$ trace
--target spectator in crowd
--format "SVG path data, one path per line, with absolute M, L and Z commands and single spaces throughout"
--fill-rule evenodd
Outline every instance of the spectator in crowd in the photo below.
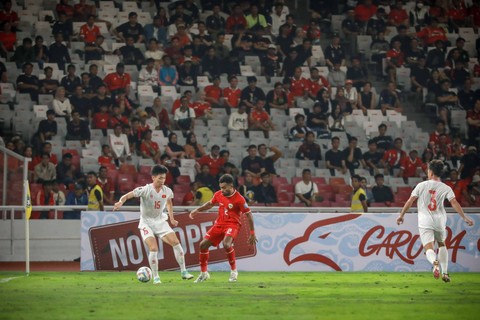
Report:
M 311 207 L 316 200 L 318 200 L 318 187 L 315 182 L 312 181 L 311 176 L 311 169 L 303 169 L 302 174 L 302 180 L 296 183 L 294 188 L 295 190 L 295 203 L 304 203 L 306 207 Z
M 372 86 L 371 82 L 368 81 L 367 80 L 363 86 L 363 90 L 360 90 L 358 96 L 358 109 L 362 110 L 364 115 L 367 115 L 367 111 L 368 109 L 372 110 L 376 108 L 377 104 L 377 97 L 376 93 L 372 91 Z
M 355 13 L 353 9 L 348 9 L 345 18 L 342 22 L 342 31 L 345 37 L 345 41 L 348 45 L 350 55 L 354 55 L 357 49 L 357 36 L 361 31 L 362 27 L 360 25 L 355 19 Z
M 419 57 L 416 65 L 412 67 L 410 77 L 412 86 L 410 90 L 416 93 L 416 105 L 420 104 L 423 100 L 423 96 L 424 90 L 427 90 L 429 78 L 430 78 L 430 72 L 426 67 L 425 62 L 426 62 L 424 57 Z
M 385 20 L 386 14 L 385 9 L 381 7 L 377 9 L 375 14 L 370 17 L 367 23 L 366 28 L 366 35 L 370 35 L 374 38 L 378 38 L 379 33 L 386 33 L 387 23 Z
M 364 213 L 368 212 L 367 197 L 365 190 L 361 187 L 361 176 L 357 175 L 353 175 L 351 179 L 353 189 L 353 193 L 351 203 L 351 212 L 357 212 Z
M 233 6 L 231 15 L 227 18 L 226 23 L 226 32 L 229 33 L 236 33 L 241 27 L 246 28 L 247 24 L 247 22 L 243 13 L 241 6 L 238 4 L 234 4 Z
M 256 185 L 255 180 L 253 175 L 249 173 L 247 173 L 244 177 L 244 183 L 240 185 L 238 189 L 240 193 L 245 199 L 247 201 L 248 205 L 252 205 L 255 204 L 255 193 Z
M 389 77 L 389 81 L 396 83 L 396 72 L 397 68 L 404 66 L 405 57 L 404 53 L 401 48 L 401 44 L 400 40 L 392 41 L 392 47 L 386 54 L 386 71 Z
M 45 94 L 54 94 L 54 93 L 59 86 L 60 84 L 58 80 L 53 78 L 53 69 L 50 67 L 46 67 L 44 70 L 45 79 L 40 80 L 40 93 Z
M 438 109 L 439 118 L 447 124 L 449 123 L 449 115 L 451 110 L 457 108 L 458 104 L 458 97 L 455 93 L 450 90 L 451 86 L 451 80 L 445 79 L 440 82 L 440 88 L 436 95 L 436 101 L 438 105 L 439 111 Z
M 40 83 L 39 78 L 32 74 L 33 70 L 33 64 L 27 62 L 23 67 L 23 74 L 19 75 L 16 80 L 17 90 L 21 93 L 26 93 L 30 94 L 31 101 L 38 101 L 38 96 L 40 88 Z
M 152 130 L 148 129 L 147 130 L 143 132 L 141 145 L 140 146 L 140 150 L 141 154 L 144 159 L 150 159 L 157 163 L 160 161 L 160 157 L 162 154 L 158 145 L 155 141 L 152 140 Z
M 22 44 L 16 48 L 13 57 L 11 57 L 11 61 L 12 61 L 16 62 L 17 66 L 17 67 L 21 67 L 24 63 L 28 62 L 32 62 L 35 61 L 35 53 L 34 49 L 32 45 L 32 39 L 27 37 L 23 39 Z
M 40 66 L 43 67 L 44 62 L 47 62 L 49 56 L 48 47 L 43 44 L 44 41 L 42 36 L 38 34 L 35 38 L 35 45 L 33 45 L 35 56 L 35 57 L 34 61 L 39 63 Z
M 248 173 L 252 175 L 257 178 L 260 177 L 260 174 L 265 171 L 264 161 L 257 154 L 257 146 L 254 145 L 250 145 L 247 150 L 249 155 L 242 159 L 241 165 L 242 169 L 242 175 L 244 176 Z
M 302 71 L 301 67 L 296 67 L 293 75 L 290 79 L 290 90 L 291 94 L 293 97 L 293 99 L 304 96 L 306 90 L 308 90 L 309 83 L 308 82 L 303 76 L 302 78 Z
M 216 4 L 213 7 L 213 11 L 212 15 L 208 16 L 205 21 L 208 32 L 213 35 L 216 35 L 216 33 L 222 30 L 225 30 L 226 26 L 226 20 L 221 15 L 221 10 L 220 5 Z M 257 11 L 258 13 L 258 8 Z
M 55 92 L 55 96 L 52 103 L 53 107 L 53 109 L 55 112 L 56 117 L 62 117 L 67 119 L 67 122 L 69 118 L 70 118 L 72 110 L 72 105 L 71 107 L 70 100 L 66 97 L 66 93 L 65 89 L 66 88 L 59 86 Z
M 206 86 L 204 90 L 206 97 L 206 101 L 210 103 L 214 108 L 219 108 L 224 107 L 221 102 L 222 92 L 222 90 L 220 86 L 220 77 L 218 76 L 214 76 L 212 85 L 210 85 Z M 227 108 L 227 112 L 229 111 Z
M 288 98 L 286 93 L 283 89 L 283 84 L 280 82 L 276 82 L 274 85 L 274 89 L 273 89 L 267 93 L 266 100 L 266 109 L 268 113 L 270 113 L 272 109 L 276 109 L 283 110 L 287 113 L 289 107 Z
M 12 9 L 12 1 L 10 0 L 5 0 L 3 3 L 3 9 L 0 13 L 0 21 L 4 22 L 8 22 L 11 24 L 12 28 L 17 28 L 20 20 L 18 15 L 17 12 Z
M 68 49 L 63 43 L 64 39 L 62 33 L 58 33 L 54 35 L 55 42 L 51 44 L 48 50 L 48 63 L 57 63 L 60 70 L 65 70 L 65 63 L 71 63 L 71 59 L 69 54 Z
M 127 96 L 131 93 L 130 92 L 131 78 L 129 74 L 125 72 L 125 67 L 123 63 L 118 63 L 116 66 L 116 71 L 107 75 L 103 80 L 108 90 L 112 95 L 112 99 L 122 88 Z
M 265 172 L 267 172 L 271 174 L 276 175 L 276 171 L 275 168 L 274 163 L 283 156 L 282 152 L 276 147 L 274 146 L 266 147 L 268 146 L 264 144 L 260 144 L 259 146 L 258 144 L 258 152 L 260 157 L 263 161 L 264 169 L 265 167 Z M 269 156 L 267 156 L 268 149 L 269 150 L 274 153 L 273 154 Z
M 386 51 L 390 50 L 390 46 L 389 42 L 385 38 L 385 32 L 378 31 L 377 38 L 373 40 L 370 46 L 371 56 L 371 60 L 375 62 L 377 66 L 375 69 L 377 74 L 377 78 L 383 74 L 383 59 L 386 58 Z
M 444 41 L 440 40 L 436 40 L 434 44 L 434 49 L 428 51 L 426 62 L 426 66 L 431 69 L 443 68 L 445 65 L 445 58 Z
M 65 205 L 70 206 L 72 205 L 77 206 L 88 206 L 88 196 L 83 185 L 80 183 L 76 183 L 73 190 L 69 192 L 67 196 Z M 65 211 L 63 214 L 63 219 L 80 219 L 81 210 L 73 210 L 71 211 Z
M 200 181 L 195 181 L 194 184 L 193 188 L 195 191 L 195 195 L 193 203 L 190 205 L 201 205 L 207 202 L 213 197 L 214 193 L 214 191 L 207 186 L 203 185 L 204 184 Z
M 370 171 L 370 175 L 378 174 L 381 167 L 381 160 L 383 156 L 383 153 L 378 151 L 377 147 L 377 143 L 375 142 L 376 141 L 372 139 L 368 141 L 368 148 L 369 150 L 363 154 L 363 158 L 365 162 L 366 166 Z
M 376 185 L 372 189 L 372 193 L 374 198 L 374 202 L 380 203 L 384 203 L 386 206 L 390 206 L 391 203 L 394 202 L 394 198 L 393 193 L 390 187 L 384 185 L 384 175 L 380 173 L 375 174 L 375 181 Z
M 301 65 L 299 61 L 298 55 L 298 51 L 294 48 L 293 48 L 286 52 L 287 54 L 283 61 L 282 69 L 280 74 L 285 77 L 288 78 L 292 77 L 294 75 L 295 69 Z
M 402 111 L 402 106 L 401 106 L 397 91 L 396 82 L 389 81 L 387 85 L 387 88 L 383 90 L 380 94 L 379 101 L 379 108 L 382 112 L 383 115 L 386 115 L 386 110 L 393 110 L 399 113 L 403 112 Z
M 411 150 L 409 153 L 408 157 L 403 158 L 403 159 L 400 164 L 400 170 L 398 174 L 398 176 L 403 178 L 406 184 L 407 182 L 408 184 L 408 178 L 413 177 L 418 177 L 419 175 L 419 171 L 422 167 L 423 162 L 422 162 L 421 158 L 418 157 L 418 152 L 415 150 Z
M 50 157 L 48 153 L 42 153 L 41 158 L 41 162 L 34 166 L 34 181 L 37 183 L 41 183 L 45 181 L 51 181 L 55 179 L 56 179 L 56 169 L 54 164 L 50 162 Z
M 240 104 L 237 109 L 230 114 L 229 119 L 228 125 L 228 129 L 234 131 L 243 131 L 246 135 L 248 132 L 248 115 L 246 112 L 246 108 L 245 104 Z
M 0 55 L 5 58 L 7 57 L 7 53 L 12 52 L 14 52 L 14 50 L 16 43 L 17 38 L 16 37 L 16 32 L 12 29 L 12 25 L 10 22 L 6 21 L 7 22 L 2 22 L 1 27 L 2 27 L 2 31 L 0 31 Z
M 215 48 L 212 46 L 207 49 L 206 55 L 203 56 L 200 66 L 201 66 L 202 74 L 211 78 L 218 77 L 220 74 L 221 67 L 220 69 L 221 62 L 215 55 Z
M 449 173 L 449 178 L 445 180 L 445 184 L 449 186 L 453 191 L 455 195 L 455 199 L 460 203 L 464 201 L 470 204 L 474 204 L 474 200 L 470 195 L 468 191 L 469 181 L 468 179 L 460 179 L 458 171 L 455 169 L 451 169 Z
M 112 151 L 112 155 L 114 159 L 114 162 L 117 167 L 120 167 L 120 164 L 125 162 L 125 160 L 131 159 L 131 154 L 128 139 L 126 135 L 122 133 L 122 125 L 119 123 L 114 126 L 113 133 L 109 133 L 109 143 Z
M 259 204 L 269 205 L 277 202 L 277 198 L 275 190 L 271 183 L 271 177 L 270 173 L 266 172 L 262 172 L 260 176 L 261 183 L 255 187 L 255 202 Z
M 460 161 L 460 166 L 458 170 L 460 173 L 460 178 L 463 179 L 471 179 L 475 173 L 479 163 L 480 163 L 480 156 L 477 152 L 478 149 L 475 146 L 471 145 L 467 148 L 467 153 L 464 155 Z
M 435 146 L 439 144 L 440 136 L 440 135 L 444 134 L 448 134 L 449 132 L 447 129 L 445 121 L 439 119 L 439 120 L 436 121 L 436 127 L 435 131 L 430 134 L 429 141 L 429 146 L 432 150 L 436 147 Z M 447 144 L 451 144 L 452 141 L 450 136 L 447 136 Z
M 326 165 L 327 169 L 330 169 L 331 175 L 335 176 L 337 171 L 342 175 L 347 172 L 346 161 L 345 157 L 343 152 L 339 150 L 340 143 L 340 139 L 335 136 L 331 140 L 332 149 L 328 150 L 325 155 Z
M 129 21 L 122 24 L 115 28 L 113 32 L 122 42 L 126 42 L 127 37 L 131 36 L 136 43 L 143 43 L 145 39 L 144 34 L 145 34 L 144 29 L 137 21 L 138 16 L 136 12 L 130 12 L 128 15 L 128 19 Z
M 387 126 L 386 124 L 380 124 L 378 127 L 378 135 L 372 139 L 377 144 L 377 148 L 379 152 L 384 153 L 385 151 L 390 149 L 393 144 L 393 140 L 391 136 L 387 135 L 386 136 Z
M 150 128 L 153 130 L 159 130 L 159 123 L 154 111 L 152 107 L 146 107 L 144 112 L 146 113 L 145 124 Z
M 211 175 L 210 172 L 210 168 L 208 164 L 202 164 L 201 167 L 200 171 L 197 175 L 196 174 L 195 181 L 199 183 L 199 186 L 203 186 L 207 187 L 214 192 L 219 190 L 218 181 L 217 183 L 216 177 Z
M 113 163 L 112 151 L 111 150 L 110 145 L 106 144 L 103 144 L 101 148 L 101 155 L 99 156 L 97 160 L 99 165 L 106 166 L 107 166 Z
M 114 182 L 108 179 L 108 171 L 107 167 L 103 166 L 100 166 L 97 181 L 97 185 L 101 188 L 104 196 L 103 200 L 104 204 L 108 205 L 112 205 L 116 202 L 114 198 L 115 189 Z
M 220 151 L 220 147 L 217 145 L 213 145 L 210 150 L 210 154 L 202 156 L 198 161 L 195 166 L 197 171 L 199 172 L 202 165 L 206 164 L 209 166 L 210 170 L 210 175 L 215 176 L 217 176 L 225 163 L 225 159 L 224 158 L 219 156 Z
M 421 47 L 420 47 L 417 38 L 412 38 L 414 39 L 411 39 L 410 45 L 406 51 L 404 53 L 404 57 L 405 67 L 407 67 L 411 68 L 418 65 L 420 57 L 421 58 L 425 58 L 425 54 Z
M 476 93 L 472 88 L 473 81 L 470 77 L 464 80 L 463 86 L 458 92 L 459 105 L 464 109 L 464 110 L 469 111 L 473 109 L 475 104 L 477 94 Z
M 338 61 L 333 64 L 333 68 L 329 73 L 327 79 L 330 85 L 333 87 L 343 86 L 345 84 L 346 78 L 346 73 L 340 69 L 341 65 Z
M 174 126 L 177 130 L 181 130 L 184 136 L 188 133 L 194 131 L 194 126 L 195 112 L 192 108 L 188 106 L 188 98 L 184 96 L 181 99 L 181 106 L 175 111 L 174 120 Z
M 223 91 L 224 102 L 226 107 L 227 113 L 230 114 L 232 108 L 236 108 L 239 106 L 242 92 L 240 88 L 238 88 L 238 80 L 236 76 L 232 76 L 230 77 L 229 78 L 229 87 L 224 88 Z
M 78 111 L 74 110 L 71 114 L 73 119 L 67 123 L 67 131 L 66 140 L 80 141 L 83 148 L 90 140 L 90 130 L 87 121 L 81 119 Z
M 299 148 L 296 153 L 296 158 L 300 160 L 309 160 L 314 161 L 314 164 L 317 168 L 321 159 L 322 161 L 321 149 L 320 145 L 315 142 L 315 134 L 310 131 L 305 134 L 304 142 Z
M 408 30 L 407 26 L 403 25 L 397 27 L 397 30 L 398 34 L 392 37 L 390 43 L 392 47 L 394 46 L 394 42 L 398 41 L 400 42 L 400 46 L 399 50 L 404 53 L 410 48 L 411 40 L 411 38 L 409 34 L 408 35 Z
M 186 158 L 193 159 L 199 159 L 205 155 L 206 155 L 205 151 L 202 145 L 203 144 L 198 143 L 196 139 L 196 135 L 192 132 L 187 134 L 186 141 L 184 148 Z
M 290 138 L 291 137 L 293 141 L 301 141 L 305 139 L 307 133 L 312 131 L 309 127 L 305 126 L 305 116 L 300 113 L 294 116 L 294 118 L 296 125 L 289 130 L 290 134 Z
M 358 139 L 355 137 L 350 137 L 349 139 L 349 143 L 348 147 L 344 149 L 344 156 L 346 165 L 352 175 L 354 175 L 354 170 L 361 168 L 365 170 L 366 166 L 361 149 L 357 147 Z
M 403 144 L 403 140 L 400 138 L 396 138 L 393 143 L 393 147 L 388 150 L 386 150 L 383 156 L 382 161 L 382 166 L 386 169 L 384 170 L 392 175 L 394 169 L 400 169 L 401 164 L 404 158 L 408 157 L 407 156 L 406 152 L 402 150 Z
M 39 181 L 42 183 L 42 187 L 35 196 L 34 201 L 32 201 L 34 205 L 39 206 L 54 206 L 55 204 L 54 197 L 52 189 L 52 181 L 48 180 Z M 46 211 L 40 211 L 42 212 L 34 211 L 32 212 L 31 219 L 49 219 L 49 210 Z
M 176 134 L 174 133 L 170 133 L 168 137 L 168 143 L 166 147 L 165 152 L 173 159 L 181 159 L 185 158 L 185 153 L 184 148 L 180 145 L 178 143 L 178 138 Z
M 417 0 L 415 6 L 409 10 L 409 22 L 410 26 L 412 26 L 418 31 L 426 26 L 430 18 L 428 7 L 424 5 L 424 1 L 422 0 Z
M 193 63 L 191 58 L 185 58 L 182 65 L 181 64 L 178 70 L 179 79 L 178 82 L 181 85 L 186 86 L 190 86 L 192 85 L 196 87 L 197 85 L 197 78 L 199 75 L 198 65 Z
M 144 57 L 142 53 L 139 49 L 134 46 L 135 40 L 134 42 L 134 37 L 130 35 L 126 37 L 125 45 L 116 50 L 114 53 L 120 56 L 121 56 L 122 62 L 126 65 L 137 65 L 137 67 L 142 65 L 144 61 Z
M 255 130 L 259 130 L 263 131 L 265 138 L 269 138 L 269 131 L 275 130 L 275 127 L 268 114 L 264 109 L 265 101 L 264 99 L 259 99 L 256 103 L 255 108 L 251 111 L 249 119 L 249 131 Z
M 74 93 L 75 89 L 78 85 L 81 85 L 81 81 L 80 77 L 76 75 L 76 69 L 75 65 L 71 64 L 67 66 L 67 75 L 62 78 L 60 84 L 65 90 L 66 94 L 70 95 Z
M 88 99 L 84 93 L 83 94 L 84 89 L 80 85 L 75 88 L 74 95 L 72 95 L 69 99 L 69 101 L 73 110 L 77 110 L 80 114 L 80 117 L 85 120 L 90 119 L 91 119 L 92 115 L 92 110 L 93 108 L 91 104 L 91 99 Z
M 78 177 L 78 170 L 72 162 L 73 157 L 71 153 L 66 153 L 62 155 L 62 160 L 56 167 L 56 182 L 62 183 L 66 186 L 75 182 Z
M 43 143 L 44 143 L 48 140 L 50 140 L 57 135 L 57 123 L 55 119 L 55 110 L 47 110 L 46 115 L 47 119 L 41 120 L 38 126 L 38 130 L 32 137 L 31 141 L 35 152 L 39 153 Z
M 480 97 L 477 97 L 476 101 L 475 102 L 473 110 L 469 110 L 467 113 L 466 119 L 468 127 L 468 139 L 469 145 L 473 146 L 478 145 L 478 138 L 480 135 Z
M 243 89 L 241 95 L 241 103 L 243 103 L 247 106 L 247 110 L 249 111 L 254 110 L 256 106 L 258 101 L 261 100 L 265 101 L 265 95 L 262 89 L 257 87 L 257 78 L 254 76 L 251 76 L 247 77 L 248 86 Z
M 102 189 L 97 183 L 97 173 L 91 171 L 87 173 L 86 181 L 87 181 L 88 204 L 87 209 L 89 211 L 104 211 L 104 204 L 103 197 L 104 197 Z
M 353 81 L 349 79 L 347 79 L 345 83 L 344 90 L 344 95 L 347 101 L 350 105 L 352 110 L 354 109 L 358 109 L 357 105 L 358 101 L 358 94 L 357 90 L 353 85 Z M 339 92 L 337 89 L 337 93 Z
M 316 102 L 313 107 L 313 112 L 310 112 L 307 117 L 307 127 L 311 129 L 312 131 L 316 132 L 317 137 L 326 136 L 330 135 L 329 134 L 328 125 L 328 120 L 326 114 L 322 113 L 322 107 L 320 103 Z
M 58 18 L 54 23 L 52 27 L 52 34 L 60 34 L 62 35 L 65 42 L 70 43 L 71 39 L 73 35 L 73 28 L 72 21 L 67 19 L 67 15 L 63 12 L 59 12 L 58 14 Z
M 337 34 L 335 34 L 332 40 L 332 43 L 326 48 L 324 53 L 327 66 L 331 67 L 332 69 L 336 63 L 340 66 L 345 66 L 345 53 L 343 48 L 340 44 L 340 36 Z M 335 86 L 330 80 L 329 83 Z M 342 83 L 344 82 L 343 80 Z
M 103 47 L 104 40 L 105 40 L 103 35 L 99 34 L 99 36 L 98 34 L 93 42 L 91 42 L 85 43 L 84 54 L 85 62 L 88 62 L 92 60 L 103 60 L 104 56 L 108 53 Z
M 397 27 L 401 25 L 404 26 L 408 26 L 409 22 L 409 16 L 406 11 L 407 10 L 403 9 L 403 4 L 401 0 L 397 0 L 392 8 L 391 8 L 388 19 L 389 24 Z
M 425 47 L 433 46 L 437 41 L 441 41 L 445 44 L 448 40 L 445 30 L 438 24 L 439 21 L 437 17 L 431 17 L 429 26 L 423 28 L 418 32 L 416 34 L 417 37 L 423 40 L 424 44 L 422 45 Z
M 360 57 L 356 56 L 353 56 L 351 60 L 351 66 L 347 68 L 346 78 L 352 81 L 353 86 L 359 93 L 361 89 L 364 85 L 367 78 L 368 80 L 368 72 L 365 66 L 362 66 Z
M 366 177 L 361 177 L 361 181 L 360 182 L 361 188 L 363 188 L 366 194 L 367 198 L 367 206 L 370 206 L 370 202 L 371 204 L 374 200 L 372 191 L 370 186 L 368 185 Z
M 52 152 L 52 145 L 49 141 L 42 143 L 39 155 L 34 157 L 32 161 L 33 165 L 34 166 L 42 161 L 42 154 L 46 154 L 49 155 L 49 161 L 55 165 L 55 167 L 58 163 L 57 157 L 56 157 L 55 153 Z

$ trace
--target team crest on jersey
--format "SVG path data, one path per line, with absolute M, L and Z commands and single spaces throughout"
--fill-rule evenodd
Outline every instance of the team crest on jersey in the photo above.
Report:
M 233 204 L 229 203 L 228 206 L 229 209 L 232 209 L 233 208 Z
M 166 195 L 164 194 L 163 193 L 162 198 L 166 198 Z

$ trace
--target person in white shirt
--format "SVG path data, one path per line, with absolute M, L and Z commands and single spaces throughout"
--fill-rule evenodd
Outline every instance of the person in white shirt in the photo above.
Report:
M 56 91 L 54 99 L 52 103 L 53 107 L 54 110 L 57 117 L 63 117 L 70 118 L 72 110 L 72 108 L 69 100 L 65 95 L 66 92 L 64 87 L 58 87 Z
M 160 89 L 158 85 L 158 73 L 156 69 L 154 68 L 155 60 L 152 58 L 150 58 L 146 60 L 146 68 L 142 68 L 142 69 L 139 74 L 138 83 L 140 85 L 146 85 L 151 86 L 153 91 L 159 93 Z
M 114 127 L 114 131 L 109 136 L 109 142 L 112 153 L 114 160 L 116 166 L 119 167 L 121 162 L 123 163 L 125 160 L 125 155 L 128 160 L 131 159 L 131 153 L 127 136 L 122 133 L 122 125 L 117 123 Z
M 473 220 L 466 216 L 462 208 L 456 199 L 453 190 L 448 186 L 440 181 L 440 177 L 443 171 L 444 165 L 443 161 L 439 160 L 431 160 L 428 165 L 428 180 L 420 183 L 415 187 L 409 199 L 405 204 L 397 220 L 398 225 L 403 223 L 405 214 L 410 208 L 414 201 L 417 200 L 418 220 L 418 225 L 421 241 L 424 248 L 427 259 L 433 266 L 433 273 L 435 280 L 440 277 L 439 265 L 441 266 L 442 272 L 442 280 L 445 282 L 450 282 L 450 278 L 448 272 L 448 252 L 445 245 L 446 233 L 446 222 L 447 218 L 444 206 L 444 201 L 448 200 L 451 205 L 467 224 L 469 226 L 473 226 Z M 438 245 L 438 260 L 433 247 L 436 241 Z
M 138 227 L 143 240 L 149 250 L 149 264 L 154 277 L 153 282 L 156 285 L 161 283 L 158 273 L 158 247 L 156 237 L 173 247 L 175 257 L 180 267 L 182 279 L 187 280 L 194 278 L 186 269 L 183 249 L 175 233 L 168 223 L 168 217 L 174 228 L 179 224 L 175 219 L 173 213 L 173 193 L 171 189 L 164 185 L 168 171 L 167 167 L 160 165 L 156 165 L 151 169 L 152 183 L 141 187 L 138 187 L 124 195 L 115 204 L 113 210 L 115 211 L 121 208 L 124 203 L 131 198 L 140 197 L 140 219 Z M 165 207 L 168 212 L 168 216 L 165 211 Z
M 193 108 L 189 107 L 188 97 L 184 96 L 181 99 L 181 103 L 180 108 L 176 109 L 174 115 L 174 124 L 176 129 L 183 131 L 184 135 L 190 131 L 193 131 L 194 127 L 195 112 Z
M 275 2 L 274 8 L 271 14 L 270 14 L 272 22 L 271 25 L 271 34 L 277 37 L 279 36 L 279 32 L 280 26 L 281 26 L 286 23 L 286 15 L 289 13 L 284 13 L 283 9 L 284 5 L 281 3 L 277 2 L 276 4 Z
M 229 118 L 228 127 L 229 130 L 238 131 L 242 131 L 246 132 L 248 129 L 248 115 L 246 112 L 246 107 L 244 104 L 240 104 L 237 109 L 237 110 L 232 112 Z
M 158 130 L 159 128 L 159 122 L 154 111 L 152 107 L 146 107 L 145 109 L 145 113 L 147 113 L 147 118 L 145 122 L 147 126 L 153 130 Z
M 317 198 L 318 194 L 318 187 L 315 182 L 311 181 L 311 169 L 304 169 L 302 172 L 302 180 L 295 184 L 295 203 L 299 203 L 303 202 L 307 207 L 311 207 L 313 203 Z

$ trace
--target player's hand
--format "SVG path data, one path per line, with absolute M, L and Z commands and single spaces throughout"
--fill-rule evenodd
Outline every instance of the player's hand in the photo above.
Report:
M 178 225 L 178 221 L 173 218 L 171 218 L 170 221 L 171 225 L 175 227 Z
M 397 221 L 397 225 L 399 225 L 403 224 L 404 220 L 403 216 L 399 216 L 396 221 Z
M 465 217 L 464 221 L 466 222 L 468 226 L 472 226 L 474 225 L 474 221 L 468 217 Z
M 115 203 L 114 206 L 113 211 L 115 211 L 119 209 L 123 204 L 123 202 L 121 201 L 119 201 Z
M 252 234 L 249 236 L 248 243 L 251 245 L 255 245 L 258 241 L 255 235 L 256 234 Z
M 197 210 L 193 209 L 195 210 L 192 210 L 189 214 L 190 219 L 194 219 L 195 215 L 197 214 Z

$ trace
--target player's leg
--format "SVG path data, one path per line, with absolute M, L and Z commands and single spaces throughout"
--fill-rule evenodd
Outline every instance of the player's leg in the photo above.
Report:
M 182 276 L 182 279 L 188 280 L 193 278 L 193 274 L 192 276 L 186 269 L 183 249 L 173 229 L 172 232 L 168 233 L 161 238 L 163 242 L 164 242 L 172 246 L 177 263 L 179 264 Z
M 438 253 L 438 259 L 441 267 L 442 273 L 442 280 L 445 282 L 450 282 L 450 278 L 448 272 L 448 264 L 449 254 L 444 242 L 446 237 L 445 229 L 444 229 L 440 232 L 435 232 L 435 238 L 437 241 L 439 250 Z
M 439 264 L 434 249 L 435 238 L 434 237 L 434 231 L 430 229 L 419 228 L 419 231 L 421 240 L 425 253 L 427 260 L 432 264 L 433 268 L 433 274 L 435 279 L 438 279 L 440 275 Z
M 195 283 L 203 282 L 204 281 L 209 279 L 210 277 L 208 271 L 209 248 L 209 247 L 213 245 L 211 241 L 208 239 L 204 238 L 200 243 L 199 263 L 200 265 L 201 272 L 197 279 L 196 278 Z
M 152 272 L 154 279 L 154 284 L 162 283 L 161 282 L 158 273 L 158 247 L 156 239 L 153 235 L 153 232 L 152 235 L 144 239 L 144 241 L 147 246 L 149 250 L 149 257 L 148 257 L 150 269 L 152 270 Z
M 234 238 L 231 236 L 226 236 L 223 242 L 224 248 L 227 255 L 231 270 L 229 281 L 232 282 L 236 282 L 238 278 L 238 272 L 236 268 L 236 266 L 235 251 L 233 245 Z

